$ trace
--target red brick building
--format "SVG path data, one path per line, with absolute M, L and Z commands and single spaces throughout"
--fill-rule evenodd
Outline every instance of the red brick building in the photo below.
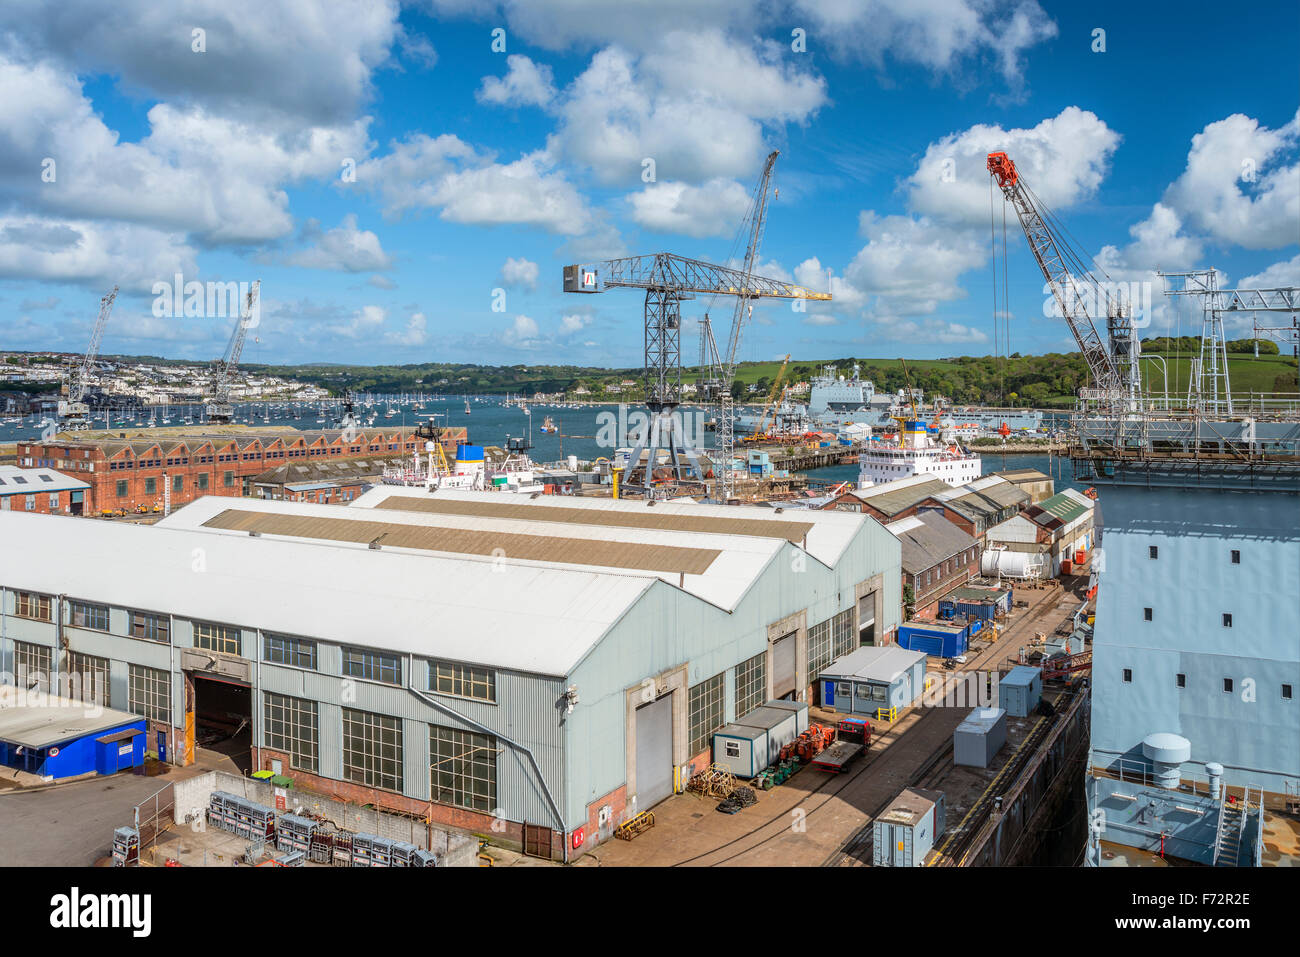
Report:
M 57 439 L 16 444 L 19 467 L 56 469 L 87 484 L 83 514 L 96 516 L 117 509 L 134 511 L 139 505 L 148 510 L 163 504 L 166 484 L 173 509 L 203 495 L 251 495 L 250 479 L 276 466 L 298 462 L 339 461 L 362 457 L 409 455 L 427 441 L 412 430 L 371 429 L 349 436 L 342 431 L 266 431 L 226 434 L 179 434 L 162 437 L 121 435 L 116 438 Z M 444 428 L 439 439 L 449 459 L 454 456 L 457 445 L 467 441 L 467 428 Z

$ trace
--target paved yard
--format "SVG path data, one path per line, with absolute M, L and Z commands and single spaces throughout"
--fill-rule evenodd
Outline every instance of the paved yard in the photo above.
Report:
M 97 859 L 111 855 L 112 835 L 115 827 L 132 824 L 134 807 L 156 792 L 173 778 L 173 774 L 151 777 L 125 772 L 109 777 L 96 777 L 64 785 L 37 789 L 0 791 L 0 866 L 93 866 Z

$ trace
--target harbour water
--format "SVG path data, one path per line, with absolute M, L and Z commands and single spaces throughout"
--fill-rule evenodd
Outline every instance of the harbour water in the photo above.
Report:
M 508 438 L 524 438 L 532 443 L 531 457 L 538 462 L 557 462 L 572 454 L 585 462 L 612 455 L 616 447 L 630 445 L 626 439 L 611 446 L 608 439 L 618 431 L 610 425 L 621 420 L 617 403 L 568 406 L 544 403 L 529 404 L 527 413 L 516 404 L 507 404 L 499 397 L 468 397 L 470 415 L 465 413 L 467 397 L 462 395 L 425 397 L 422 402 L 375 399 L 372 405 L 360 400 L 356 410 L 362 430 L 412 428 L 435 416 L 438 425 L 467 427 L 473 444 L 504 446 Z M 340 410 L 336 402 L 303 404 L 273 403 L 236 403 L 235 423 L 259 427 L 290 427 L 305 431 L 334 428 Z M 151 418 L 158 427 L 201 429 L 203 406 L 149 407 L 141 417 L 110 420 L 110 430 L 128 435 L 149 426 Z M 1002 455 L 982 453 L 984 474 L 1004 469 L 1033 468 L 1053 475 L 1059 488 L 1079 486 L 1069 480 L 1069 464 L 1045 455 L 1026 454 Z M 0 420 L 0 443 L 41 438 L 41 417 L 27 416 L 22 425 Z M 814 470 L 805 474 L 815 483 L 857 482 L 857 465 L 843 465 Z M 542 432 L 542 421 L 549 415 L 558 428 L 554 433 Z M 704 435 L 706 449 L 714 440 L 714 433 Z M 96 418 L 95 430 L 103 430 L 104 423 Z M 687 406 L 685 412 L 694 415 L 701 411 Z M 628 414 L 637 413 L 639 406 L 629 406 Z

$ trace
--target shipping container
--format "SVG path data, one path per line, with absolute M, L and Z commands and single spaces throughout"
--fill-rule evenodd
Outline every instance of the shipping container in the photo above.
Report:
M 954 753 L 953 760 L 955 765 L 984 768 L 989 767 L 998 751 L 1007 743 L 1007 711 L 1002 708 L 976 708 L 954 731 Z
M 763 706 L 746 713 L 741 720 L 745 726 L 759 728 L 766 732 L 767 755 L 760 765 L 760 770 L 777 761 L 781 748 L 792 742 L 798 737 L 796 712 Z
M 801 734 L 809 728 L 809 707 L 807 702 L 794 701 L 782 699 L 773 699 L 764 703 L 766 707 L 789 711 L 796 715 L 796 734 Z
M 926 857 L 946 829 L 943 792 L 908 787 L 900 793 L 887 810 L 873 821 L 873 867 L 921 867 Z
M 1040 668 L 1021 665 L 1015 667 L 1005 676 L 1000 679 L 998 684 L 999 704 L 1011 717 L 1028 717 L 1038 705 L 1041 696 L 1042 684 L 1042 673 Z

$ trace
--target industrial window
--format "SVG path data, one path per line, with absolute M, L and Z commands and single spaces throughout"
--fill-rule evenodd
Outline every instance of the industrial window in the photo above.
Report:
M 50 691 L 51 665 L 51 647 L 15 641 L 14 646 L 14 669 L 17 685 L 20 689 L 27 690 L 36 688 L 47 693 Z
M 1132 679 L 1132 670 L 1126 667 L 1123 671 L 1123 681 L 1126 683 L 1131 683 Z
M 61 681 L 67 689 L 65 696 L 71 699 L 99 705 L 103 707 L 111 707 L 110 696 L 110 667 L 108 659 L 70 651 L 68 662 L 68 675 L 61 675 Z
M 228 470 L 223 472 L 223 485 L 226 487 L 233 487 L 234 483 L 234 472 Z
M 1293 689 L 1291 684 L 1283 683 L 1281 689 L 1281 695 L 1284 700 L 1291 700 L 1293 696 Z
M 360 649 L 343 648 L 343 675 L 394 684 L 401 684 L 401 668 L 399 659 L 395 656 Z
M 132 637 L 141 639 L 167 643 L 170 639 L 170 622 L 168 616 L 130 611 L 130 628 Z
M 60 503 L 60 494 L 56 492 L 57 493 L 50 493 L 49 496 L 48 507 L 52 510 L 58 510 Z
M 1152 545 L 1149 548 L 1149 559 L 1158 559 L 1158 546 Z
M 725 752 L 727 757 L 732 758 L 738 758 L 740 755 L 740 747 L 739 742 L 729 740 L 725 742 Z
M 309 640 L 279 635 L 267 634 L 264 637 L 264 659 L 270 662 L 315 670 L 317 666 L 316 661 L 316 643 Z
M 126 496 L 128 491 L 128 483 L 124 480 L 120 480 L 116 482 L 116 497 L 121 498 Z
M 16 597 L 16 616 L 29 619 L 48 622 L 52 621 L 51 601 L 48 596 L 25 592 L 17 592 Z
M 815 682 L 825 668 L 836 658 L 832 633 L 832 621 L 828 620 L 815 625 L 808 630 L 808 679 L 810 683 Z M 737 715 L 741 714 L 737 709 Z
M 107 606 L 77 601 L 70 601 L 70 624 L 77 627 L 105 632 L 109 631 L 109 612 Z
M 264 698 L 265 731 L 264 742 L 266 747 L 287 754 L 292 768 L 313 773 L 318 770 L 318 719 L 316 702 L 289 696 L 266 692 Z
M 832 621 L 832 636 L 834 648 L 834 657 L 838 658 L 854 650 L 857 646 L 857 637 L 854 633 L 853 609 L 849 609 L 836 616 Z
M 198 489 L 207 489 L 209 484 L 209 477 L 207 473 L 200 473 L 196 479 Z
M 183 476 L 179 475 L 172 477 L 172 492 L 179 492 L 183 491 Z
M 495 702 L 495 672 L 490 669 L 444 661 L 429 661 L 428 666 L 428 690 L 443 694 L 491 702 Z
M 1234 684 L 1232 678 L 1223 678 L 1223 691 L 1226 693 L 1232 693 Z
M 401 723 L 398 718 L 343 708 L 343 768 L 345 780 L 391 791 L 401 791 L 403 779 L 403 756 Z
M 1186 675 L 1182 673 L 1176 674 L 1176 686 L 1181 689 L 1186 687 Z
M 1232 627 L 1232 613 L 1224 613 L 1222 616 L 1223 627 L 1229 628 Z
M 128 671 L 128 710 L 132 713 L 157 721 L 171 723 L 170 703 L 171 679 L 168 671 L 130 664 Z
M 1153 610 L 1149 607 L 1144 607 L 1144 620 L 1149 622 L 1153 620 Z
M 228 626 L 196 621 L 193 625 L 194 635 L 194 647 L 224 653 L 237 655 L 241 654 L 241 634 L 240 629 Z
M 145 480 L 145 494 L 148 495 L 156 494 L 157 490 L 157 481 L 155 477 L 147 477 Z
M 737 720 L 761 705 L 765 699 L 766 683 L 765 665 L 766 651 L 736 665 L 735 677 L 735 714 Z
M 1231 550 L 1231 564 L 1240 564 L 1241 556 L 1241 552 L 1238 550 Z
M 36 504 L 36 497 L 33 493 L 25 496 L 25 510 L 34 512 Z
M 855 697 L 860 700 L 865 701 L 870 701 L 872 697 L 872 690 L 871 685 L 864 683 L 855 683 Z
M 714 731 L 724 723 L 725 705 L 725 671 L 689 688 L 688 731 L 690 742 L 689 754 L 693 756 L 709 749 L 710 740 Z
M 497 790 L 497 739 L 491 735 L 458 730 L 430 725 L 430 783 L 431 799 L 437 802 L 490 813 L 496 808 Z

